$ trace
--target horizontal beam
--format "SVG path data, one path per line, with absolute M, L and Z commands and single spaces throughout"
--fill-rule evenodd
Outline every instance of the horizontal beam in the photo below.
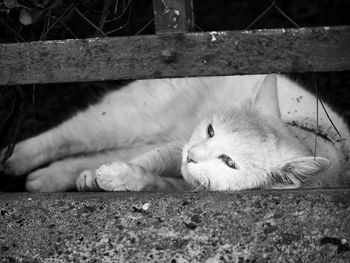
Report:
M 7 85 L 41 83 L 70 82 L 127 79 L 157 78 L 174 77 L 199 76 L 265 73 L 280 72 L 333 71 L 350 70 L 350 26 L 306 28 L 294 29 L 267 29 L 248 31 L 239 31 L 166 34 L 125 37 L 51 41 L 7 44 L 0 44 L 0 85 Z
M 350 254 L 350 188 L 330 190 L 250 191 L 234 193 L 214 193 L 210 192 L 194 193 L 74 193 L 40 194 L 18 193 L 12 194 L 0 193 L 0 262 L 140 262 L 176 262 L 217 262 L 348 262 Z

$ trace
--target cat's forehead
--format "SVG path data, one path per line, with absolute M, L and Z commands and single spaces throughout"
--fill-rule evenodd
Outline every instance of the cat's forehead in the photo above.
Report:
M 250 109 L 240 109 L 234 108 L 236 109 L 232 109 L 215 113 L 209 120 L 216 128 L 225 130 L 226 132 L 233 133 L 241 132 L 246 131 L 255 132 L 259 134 L 264 134 L 269 131 L 269 126 L 265 119 L 260 117 L 258 113 L 254 110 Z

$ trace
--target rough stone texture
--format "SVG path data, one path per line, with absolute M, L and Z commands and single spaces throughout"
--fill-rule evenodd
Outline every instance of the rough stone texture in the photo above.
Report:
M 350 262 L 350 189 L 337 189 L 333 190 L 271 191 L 251 191 L 235 193 L 84 193 L 37 194 L 22 193 L 0 194 L 0 262 L 194 262 Z

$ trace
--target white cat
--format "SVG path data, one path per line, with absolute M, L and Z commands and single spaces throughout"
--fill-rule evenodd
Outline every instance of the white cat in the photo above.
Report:
M 111 92 L 104 97 L 100 103 L 92 106 L 55 128 L 18 144 L 5 167 L 6 173 L 20 176 L 29 173 L 26 184 L 28 191 L 59 191 L 72 190 L 77 187 L 79 191 L 121 191 L 201 189 L 214 190 L 237 190 L 259 188 L 334 187 L 350 185 L 349 139 L 350 133 L 342 118 L 326 105 L 327 111 L 343 137 L 337 135 L 323 110 L 319 110 L 319 132 L 315 158 L 314 154 L 316 123 L 316 98 L 297 84 L 282 76 L 270 75 L 208 77 L 173 79 L 137 80 L 121 90 Z

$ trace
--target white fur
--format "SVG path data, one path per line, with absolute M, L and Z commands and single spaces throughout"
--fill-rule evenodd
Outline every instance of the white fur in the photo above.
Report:
M 76 115 L 59 126 L 40 135 L 22 142 L 16 146 L 13 156 L 7 162 L 6 173 L 20 175 L 30 172 L 27 188 L 34 191 L 44 191 L 67 190 L 75 187 L 75 181 L 84 166 L 91 171 L 82 174 L 90 179 L 80 178 L 77 182 L 79 189 L 92 190 L 96 189 L 96 184 L 87 182 L 95 182 L 97 169 L 101 164 L 116 161 L 136 165 L 142 168 L 136 171 L 146 171 L 148 187 L 153 184 L 158 189 L 178 189 L 186 186 L 177 179 L 170 179 L 166 176 L 179 177 L 181 168 L 184 177 L 192 186 L 205 188 L 211 190 L 237 190 L 264 187 L 291 187 L 340 186 L 349 185 L 349 174 L 345 173 L 348 168 L 349 132 L 347 127 L 340 116 L 327 106 L 328 113 L 344 138 L 340 142 L 324 112 L 320 109 L 319 124 L 330 140 L 318 138 L 317 155 L 330 160 L 331 166 L 327 169 L 324 159 L 318 159 L 312 164 L 315 171 L 307 176 L 309 180 L 301 182 L 302 176 L 284 178 L 283 167 L 293 167 L 295 158 L 305 158 L 313 156 L 314 140 L 314 133 L 289 123 L 293 121 L 315 129 L 316 117 L 316 98 L 297 84 L 282 76 L 277 76 L 277 91 L 271 92 L 276 81 L 273 75 L 267 78 L 263 75 L 237 76 L 170 79 L 140 80 L 133 82 L 123 89 L 109 93 L 99 103 Z M 235 172 L 216 157 L 223 153 L 231 155 L 240 168 Z M 201 161 L 196 164 L 186 162 L 188 151 L 196 145 L 196 154 Z M 206 133 L 208 123 L 213 123 L 215 136 L 207 141 Z M 177 140 L 186 143 L 183 149 L 167 143 Z M 54 169 L 38 167 L 48 163 L 57 164 Z M 70 167 L 74 167 L 73 171 L 67 171 L 65 160 L 69 161 Z M 140 190 L 144 188 L 136 184 L 133 189 Z M 115 179 L 112 184 L 118 184 L 119 179 Z M 113 166 L 116 173 L 120 169 Z M 181 149 L 183 153 L 182 159 L 180 155 Z M 105 162 L 101 157 L 106 156 Z
M 185 146 L 183 151 L 182 172 L 186 180 L 211 190 L 236 190 L 266 187 L 279 188 L 296 188 L 301 186 L 318 187 L 340 186 L 345 183 L 349 185 L 349 175 L 346 170 L 350 166 L 346 159 L 349 153 L 349 142 L 345 140 L 337 143 L 337 139 L 334 133 L 329 133 L 329 138 L 332 142 L 319 138 L 317 155 L 326 158 L 314 158 L 312 151 L 313 147 L 314 135 L 298 126 L 289 127 L 282 121 L 297 120 L 308 126 L 316 112 L 309 109 L 311 105 L 316 103 L 315 98 L 310 94 L 286 79 L 278 78 L 279 84 L 277 89 L 275 78 L 268 76 L 261 84 L 254 103 L 214 114 L 211 118 L 205 120 L 195 129 L 191 138 Z M 345 138 L 349 138 L 349 133 L 344 123 L 329 107 L 328 111 Z M 238 164 L 238 169 L 231 169 L 218 158 L 222 153 L 229 156 Z M 325 114 L 320 112 L 320 127 L 331 129 Z M 216 135 L 209 139 L 206 130 L 209 124 L 213 125 Z M 196 163 L 187 163 L 187 157 L 188 151 L 196 157 Z M 291 90 L 295 92 L 294 97 L 288 97 Z M 294 108 L 299 99 L 299 108 Z M 311 177 L 318 175 L 315 179 Z

